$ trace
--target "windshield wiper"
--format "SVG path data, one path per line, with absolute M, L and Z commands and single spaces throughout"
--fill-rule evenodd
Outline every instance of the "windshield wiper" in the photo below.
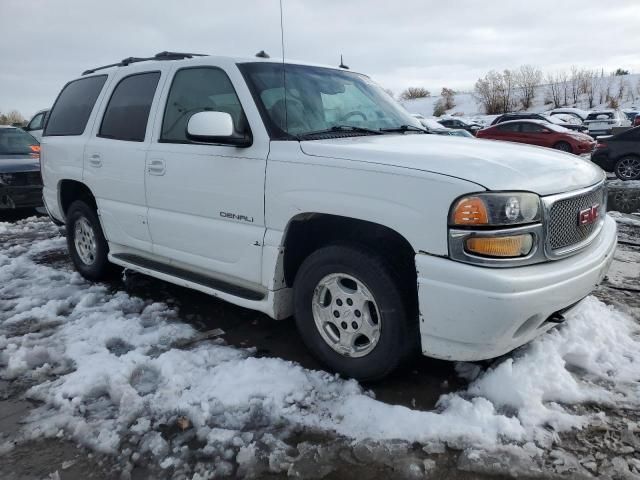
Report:
M 424 133 L 428 133 L 429 132 L 425 129 L 411 125 L 401 125 L 397 127 L 381 128 L 380 131 L 383 132 L 399 132 L 403 133 L 409 131 L 415 131 Z
M 377 135 L 381 135 L 383 133 L 381 131 L 358 126 L 346 125 L 335 125 L 327 129 L 320 130 L 308 132 L 300 134 L 296 137 L 300 138 L 304 138 L 312 136 L 334 133 L 339 132 L 347 132 L 364 133 Z

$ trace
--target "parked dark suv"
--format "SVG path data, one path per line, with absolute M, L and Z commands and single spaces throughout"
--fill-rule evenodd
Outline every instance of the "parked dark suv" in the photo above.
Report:
M 623 180 L 640 180 L 640 127 L 636 127 L 612 136 L 599 137 L 594 151 L 591 158 L 593 162 L 608 172 L 615 172 L 616 176 Z
M 566 128 L 573 131 L 587 132 L 587 126 L 560 121 L 559 119 L 541 114 L 523 112 L 521 113 L 506 113 L 495 118 L 491 124 L 492 126 L 506 121 L 517 120 L 539 120 Z
M 43 207 L 42 194 L 42 185 L 39 160 L 40 152 L 39 142 L 31 135 L 19 128 L 8 126 L 0 126 L 0 215 L 10 210 L 38 208 Z

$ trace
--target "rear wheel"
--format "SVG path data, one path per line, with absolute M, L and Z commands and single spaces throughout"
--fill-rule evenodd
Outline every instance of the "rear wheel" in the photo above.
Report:
M 617 161 L 614 170 L 617 177 L 622 180 L 636 180 L 640 179 L 640 157 L 634 156 L 626 156 Z
M 296 323 L 304 342 L 316 357 L 333 370 L 347 376 L 362 380 L 376 380 L 388 375 L 411 354 L 417 341 L 417 329 L 412 328 L 412 310 L 402 293 L 402 283 L 392 267 L 379 255 L 351 246 L 327 246 L 311 254 L 302 264 L 295 279 L 294 298 Z
M 566 142 L 558 142 L 552 147 L 555 149 L 566 152 L 571 153 L 573 153 L 573 150 L 570 144 Z
M 82 276 L 93 281 L 101 280 L 107 277 L 113 270 L 107 258 L 108 252 L 108 245 L 101 228 L 97 213 L 92 206 L 82 200 L 76 200 L 70 205 L 66 217 L 67 246 L 75 267 Z

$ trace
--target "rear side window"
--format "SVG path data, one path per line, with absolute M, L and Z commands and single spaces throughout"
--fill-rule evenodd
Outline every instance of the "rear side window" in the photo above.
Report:
M 149 114 L 160 76 L 160 72 L 151 72 L 147 73 L 137 74 L 123 78 L 114 89 L 104 114 L 98 136 L 113 139 L 140 142 L 144 141 Z
M 44 135 L 51 136 L 61 136 L 82 135 L 85 129 L 92 110 L 106 80 L 108 75 L 101 75 L 79 79 L 69 83 L 63 88 L 54 105 L 47 120 Z
M 596 113 L 591 113 L 587 116 L 587 120 L 613 119 L 615 117 L 614 116 L 613 112 L 594 112 Z
M 521 131 L 523 132 L 530 133 L 537 133 L 545 131 L 546 129 L 540 125 L 532 123 L 522 123 Z
M 503 123 L 498 126 L 498 130 L 505 132 L 517 132 L 519 129 L 520 123 Z

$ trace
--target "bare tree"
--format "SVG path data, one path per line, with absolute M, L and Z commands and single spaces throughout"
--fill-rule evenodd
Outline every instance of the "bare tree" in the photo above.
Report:
M 13 110 L 5 114 L 0 113 L 0 125 L 24 124 L 25 120 L 24 116 L 16 110 Z
M 557 73 L 557 79 L 562 95 L 562 105 L 567 106 L 569 102 L 570 86 L 570 79 L 566 71 L 561 71 Z
M 441 99 L 438 99 L 434 106 L 433 114 L 435 117 L 439 117 L 446 113 L 447 109 L 446 110 L 445 102 L 443 98 L 439 98 Z
M 426 88 L 420 87 L 409 87 L 400 94 L 400 98 L 404 100 L 408 100 L 413 99 L 429 97 L 430 93 Z
M 578 66 L 572 65 L 570 72 L 570 82 L 571 96 L 573 104 L 576 105 L 578 102 L 581 91 L 581 78 L 583 74 L 582 70 L 578 69 Z
M 542 72 L 538 69 L 530 65 L 523 65 L 515 72 L 515 84 L 519 91 L 519 99 L 523 109 L 529 109 L 531 106 L 535 96 L 535 92 L 542 80 Z
M 474 96 L 477 102 L 483 106 L 487 114 L 508 113 L 513 107 L 514 99 L 515 83 L 514 76 L 511 71 L 506 70 L 502 73 L 492 71 L 488 72 L 484 77 L 477 80 L 474 89 Z
M 449 110 L 455 107 L 455 99 L 454 101 L 455 94 L 454 90 L 446 87 L 442 87 L 441 95 L 443 103 L 445 110 Z
M 589 108 L 593 108 L 595 103 L 595 98 L 598 87 L 599 78 L 597 72 L 593 71 L 584 70 L 582 74 L 581 83 L 581 91 L 587 96 L 588 104 Z
M 394 98 L 394 94 L 393 90 L 392 90 L 388 88 L 383 88 L 384 92 L 388 94 L 391 98 Z
M 548 89 L 548 93 L 553 104 L 554 108 L 559 108 L 562 104 L 562 90 L 560 78 L 559 79 L 558 74 L 554 75 L 550 73 L 547 76 Z

